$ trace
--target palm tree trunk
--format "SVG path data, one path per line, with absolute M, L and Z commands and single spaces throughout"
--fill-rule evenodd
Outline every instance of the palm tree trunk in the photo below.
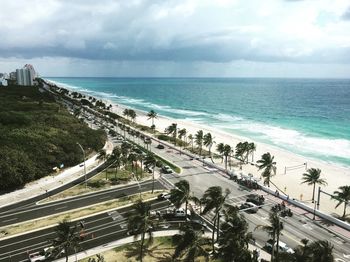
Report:
M 275 261 L 274 260 L 275 246 L 275 233 L 273 237 L 273 242 L 271 256 L 271 262 Z
M 342 217 L 344 219 L 346 215 L 346 211 L 347 203 L 348 202 L 344 201 L 344 209 Z
M 154 191 L 154 174 L 155 166 L 153 167 L 152 178 L 152 195 Z
M 115 176 L 115 182 L 117 179 L 117 173 L 118 167 L 116 167 Z
M 65 251 L 66 262 L 68 262 L 68 258 L 69 254 L 68 253 L 68 249 L 66 248 L 63 249 L 65 250 L 64 253 Z
M 227 170 L 227 156 L 225 154 L 225 170 Z
M 219 236 L 220 226 L 220 215 L 218 212 L 217 217 L 217 227 L 216 225 L 217 229 L 217 238 L 216 236 L 217 242 L 219 240 Z
M 313 186 L 313 190 L 312 199 L 312 203 L 314 203 L 314 200 L 315 188 L 316 183 L 314 183 Z
M 216 225 L 216 221 L 217 221 L 215 217 L 214 222 L 212 234 L 212 252 L 214 255 L 215 251 L 215 245 L 214 247 L 215 241 L 215 237 Z
M 188 206 L 188 202 L 186 199 L 185 204 L 185 215 L 187 221 L 187 212 Z
M 141 161 L 141 180 L 143 177 L 143 162 L 141 159 L 140 163 Z
M 141 237 L 140 250 L 140 261 L 142 262 L 143 260 L 143 251 L 144 241 L 145 233 L 143 232 Z
M 276 247 L 276 257 L 278 261 L 279 246 L 279 240 L 280 234 L 278 230 L 277 234 Z

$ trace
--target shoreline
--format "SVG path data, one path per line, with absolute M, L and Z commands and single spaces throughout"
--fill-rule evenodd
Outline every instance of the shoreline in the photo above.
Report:
M 332 165 L 321 160 L 317 160 L 305 157 L 274 145 L 265 144 L 243 136 L 226 132 L 211 126 L 206 126 L 202 124 L 191 122 L 187 120 L 177 119 L 159 115 L 154 121 L 157 130 L 161 132 L 172 123 L 177 123 L 178 128 L 186 128 L 188 134 L 194 135 L 198 130 L 203 130 L 204 134 L 210 132 L 214 138 L 216 144 L 221 143 L 229 144 L 234 149 L 237 143 L 246 141 L 255 143 L 257 147 L 254 157 L 254 162 L 260 159 L 263 153 L 270 152 L 275 158 L 277 169 L 276 175 L 271 178 L 272 182 L 278 186 L 280 190 L 285 191 L 286 195 L 301 201 L 307 204 L 311 204 L 312 192 L 312 187 L 305 184 L 301 184 L 301 180 L 302 174 L 306 172 L 304 163 L 307 163 L 307 168 L 319 168 L 322 170 L 321 177 L 327 180 L 328 186 L 322 186 L 322 190 L 332 194 L 340 186 L 348 185 L 350 180 L 350 168 L 337 165 Z M 123 116 L 122 112 L 126 108 L 133 108 L 137 114 L 135 122 L 147 126 L 151 126 L 151 120 L 147 120 L 147 112 L 130 107 L 122 104 L 118 104 L 110 99 L 102 97 L 95 97 L 101 100 L 113 105 L 111 111 Z M 321 194 L 321 203 L 320 210 L 330 213 L 334 213 L 341 214 L 342 207 L 335 209 L 336 201 L 332 200 L 324 194 Z M 237 174 L 242 173 L 246 175 L 250 172 L 258 181 L 260 178 L 260 173 L 255 166 L 247 165 L 243 165 L 241 171 L 237 168 L 233 168 Z M 300 166 L 300 168 L 289 170 L 284 175 L 285 167 L 293 167 Z M 316 186 L 315 199 L 317 199 L 317 188 Z M 214 152 L 216 147 L 214 143 L 212 151 Z M 72 91 L 72 89 L 62 86 L 63 87 Z M 87 94 L 91 97 L 96 95 Z M 85 93 L 82 90 L 77 92 Z M 272 184 L 270 188 L 275 188 Z M 59 83 L 51 82 L 59 85 Z

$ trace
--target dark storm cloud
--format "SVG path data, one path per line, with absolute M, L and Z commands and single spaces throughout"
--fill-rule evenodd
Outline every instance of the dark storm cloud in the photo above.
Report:
M 269 37 L 263 32 L 248 31 L 252 29 L 243 23 L 242 28 L 238 25 L 233 29 L 221 29 L 231 26 L 231 23 L 221 25 L 222 10 L 211 10 L 197 14 L 197 9 L 191 9 L 191 1 L 134 0 L 126 1 L 119 1 L 107 0 L 101 1 L 89 0 L 63 1 L 47 0 L 47 6 L 43 6 L 41 1 L 37 0 L 36 5 L 27 11 L 22 10 L 15 19 L 9 10 L 8 14 L 0 14 L 0 19 L 5 22 L 0 28 L 1 39 L 0 44 L 0 56 L 4 58 L 13 57 L 33 58 L 48 57 L 64 57 L 94 60 L 136 61 L 213 62 L 223 63 L 238 60 L 276 62 L 283 61 L 304 63 L 308 61 L 317 62 L 349 62 L 348 49 L 343 48 L 335 49 L 328 48 L 310 52 L 305 55 L 291 55 L 283 51 L 284 45 L 295 44 L 289 39 L 287 44 L 283 43 L 283 39 L 280 35 Z M 255 38 L 266 39 L 263 43 L 251 44 Z M 19 0 L 18 7 L 27 2 Z M 272 33 L 267 23 L 267 33 Z M 304 0 L 283 0 L 293 2 Z M 8 8 L 16 7 L 14 2 Z M 253 20 L 252 25 L 259 23 Z M 245 13 L 242 22 L 247 17 Z M 227 17 L 232 17 L 230 12 Z

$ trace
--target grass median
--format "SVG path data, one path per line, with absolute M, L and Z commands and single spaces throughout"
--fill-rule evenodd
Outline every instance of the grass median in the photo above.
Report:
M 0 238 L 10 236 L 21 233 L 49 226 L 52 226 L 65 219 L 70 220 L 80 219 L 83 217 L 87 217 L 94 214 L 105 211 L 122 207 L 129 204 L 133 204 L 135 201 L 139 199 L 139 194 L 123 197 L 113 200 L 111 200 L 98 204 L 85 208 L 76 210 L 72 210 L 61 214 L 54 215 L 47 217 L 22 223 L 16 225 L 8 226 L 0 228 Z M 152 193 L 148 192 L 142 194 L 142 199 L 143 201 L 152 199 L 158 195 L 160 191 Z
M 172 258 L 175 248 L 172 242 L 172 237 L 156 237 L 153 242 L 151 246 L 147 250 L 145 256 L 143 259 L 144 262 L 153 262 L 157 261 L 168 262 L 174 261 Z M 135 262 L 140 260 L 138 259 L 139 253 L 139 242 L 135 242 L 111 249 L 102 253 L 101 254 L 106 262 Z M 89 262 L 94 260 L 98 261 L 96 255 L 78 261 L 81 262 Z M 207 261 L 204 257 L 197 257 L 194 262 L 202 262 Z M 213 259 L 209 259 L 210 262 L 217 262 L 218 260 Z M 207 246 L 206 249 L 210 250 L 210 246 Z

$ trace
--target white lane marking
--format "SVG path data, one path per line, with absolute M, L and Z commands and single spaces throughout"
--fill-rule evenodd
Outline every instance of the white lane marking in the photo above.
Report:
M 98 198 L 100 199 L 105 199 L 110 198 L 110 196 L 107 196 L 103 197 Z
M 8 222 L 13 221 L 19 219 L 17 218 L 14 218 L 10 219 L 2 221 L 2 222 L 6 223 L 4 222 Z
M 55 210 L 59 210 L 67 208 L 67 206 L 61 206 L 63 207 L 59 207 L 55 208 Z

